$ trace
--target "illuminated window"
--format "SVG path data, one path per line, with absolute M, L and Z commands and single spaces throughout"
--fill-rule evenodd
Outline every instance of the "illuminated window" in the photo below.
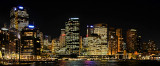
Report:
M 27 36 L 33 36 L 33 32 L 24 32 L 24 35 Z

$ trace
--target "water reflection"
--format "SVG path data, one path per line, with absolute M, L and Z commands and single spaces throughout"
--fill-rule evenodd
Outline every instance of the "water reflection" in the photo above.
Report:
M 52 62 L 50 62 L 36 63 L 30 66 L 119 66 L 115 63 L 110 63 L 99 61 L 91 61 L 85 60 L 87 61 L 57 61 L 50 63 Z
M 84 60 L 86 61 L 82 60 L 78 60 L 80 61 L 61 61 L 47 62 L 37 63 L 30 65 L 33 66 L 154 66 L 158 64 L 159 66 L 160 63 L 159 62 L 151 61 L 130 61 L 120 62 L 116 62 L 112 63 L 114 62 L 99 61 L 92 61 Z

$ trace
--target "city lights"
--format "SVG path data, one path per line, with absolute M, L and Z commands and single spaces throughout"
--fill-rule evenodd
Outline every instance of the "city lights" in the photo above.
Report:
M 22 6 L 18 6 L 19 9 L 23 10 L 25 8 Z
M 29 25 L 28 27 L 32 29 L 34 28 L 34 25 Z
M 0 65 L 12 65 L 31 64 L 42 63 L 47 64 L 62 61 L 62 64 L 64 63 L 63 61 L 68 61 L 75 65 L 77 61 L 80 61 L 80 63 L 91 64 L 94 62 L 101 61 L 105 63 L 113 63 L 111 62 L 117 63 L 130 62 L 132 63 L 136 61 L 136 63 L 140 61 L 140 63 L 146 60 L 150 62 L 150 61 L 155 60 L 159 62 L 160 60 L 160 52 L 158 49 L 156 41 L 152 40 L 144 41 L 143 34 L 140 33 L 140 30 L 137 29 L 127 28 L 116 27 L 116 25 L 112 25 L 104 23 L 92 23 L 87 25 L 83 25 L 83 22 L 82 24 L 84 18 L 82 18 L 82 22 L 81 23 L 81 18 L 76 17 L 73 17 L 63 21 L 61 22 L 65 25 L 62 26 L 60 25 L 61 28 L 56 27 L 52 27 L 59 24 L 52 23 L 53 26 L 51 26 L 47 25 L 49 30 L 47 31 L 52 34 L 51 31 L 58 33 L 57 36 L 53 35 L 49 35 L 48 36 L 46 31 L 42 32 L 38 25 L 36 25 L 38 22 L 34 24 L 29 21 L 33 19 L 31 18 L 33 17 L 29 17 L 28 11 L 25 7 L 21 6 L 16 6 L 11 9 L 10 14 L 10 24 L 6 25 L 5 23 L 3 27 L 1 27 L 0 34 Z M 60 31 L 59 32 L 55 30 L 54 30 L 55 28 Z M 43 26 L 42 27 L 45 29 Z
M 78 20 L 80 18 L 69 18 L 72 20 Z
M 7 31 L 9 29 L 5 28 L 1 28 L 1 30 Z
M 14 10 L 16 11 L 17 9 L 15 6 Z
M 93 25 L 89 26 L 92 28 L 93 28 Z

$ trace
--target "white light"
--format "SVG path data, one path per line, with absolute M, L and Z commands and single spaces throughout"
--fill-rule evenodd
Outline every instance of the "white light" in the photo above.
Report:
M 78 18 L 69 18 L 72 19 L 80 19 Z
M 34 28 L 34 25 L 30 25 L 27 27 L 31 28 Z
M 87 27 L 89 27 L 88 24 Z
M 23 9 L 23 6 L 19 6 L 19 9 Z
M 93 28 L 93 25 L 89 26 L 92 28 Z
M 131 31 L 136 31 L 136 29 L 131 29 Z
M 18 8 L 14 8 L 15 12 L 17 9 Z
M 9 29 L 5 28 L 1 28 L 1 30 L 7 31 Z

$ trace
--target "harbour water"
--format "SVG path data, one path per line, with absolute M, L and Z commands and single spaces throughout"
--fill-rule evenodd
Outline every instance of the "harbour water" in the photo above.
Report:
M 65 60 L 61 60 L 61 61 L 47 62 L 37 62 L 30 65 L 31 66 L 159 66 L 160 64 L 160 62 L 158 61 L 153 61 L 147 60 L 149 61 L 145 60 L 145 61 L 140 60 L 136 60 L 122 61 L 115 62 L 101 61 L 93 61 L 83 60 L 71 61 Z

